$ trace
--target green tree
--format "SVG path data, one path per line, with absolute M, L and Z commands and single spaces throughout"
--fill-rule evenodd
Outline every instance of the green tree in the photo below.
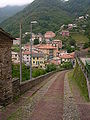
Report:
M 73 66 L 71 62 L 65 62 L 59 66 L 62 68 L 69 69 L 73 68 Z
M 55 70 L 57 69 L 55 64 L 48 64 L 46 68 L 46 72 L 56 71 Z
M 39 43 L 39 39 L 35 39 L 34 41 L 34 45 L 40 44 Z

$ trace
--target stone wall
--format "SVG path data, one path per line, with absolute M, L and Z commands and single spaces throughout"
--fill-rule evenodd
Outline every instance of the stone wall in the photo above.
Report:
M 11 103 L 12 99 L 12 78 L 11 63 L 11 49 L 12 43 L 11 39 L 4 35 L 0 33 L 0 105 L 5 105 Z
M 52 75 L 53 74 L 55 73 L 53 72 L 46 74 L 36 78 L 32 80 L 27 81 L 20 84 L 20 93 L 22 94 L 29 90 L 36 85 L 42 82 Z
M 53 74 L 56 72 L 52 72 L 47 74 L 46 74 L 36 78 L 32 80 L 30 80 L 23 82 L 20 84 L 20 82 L 18 78 L 17 79 L 13 79 L 12 84 L 13 98 L 16 99 L 21 95 L 25 93 L 26 91 L 30 90 L 30 89 L 38 84 L 39 84 L 44 81 Z
M 13 100 L 17 99 L 20 95 L 20 80 L 18 78 L 14 78 L 12 81 L 12 88 L 13 96 Z

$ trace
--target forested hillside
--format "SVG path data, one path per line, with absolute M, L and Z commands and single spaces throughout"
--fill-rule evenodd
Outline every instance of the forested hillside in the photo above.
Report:
M 76 16 L 85 15 L 83 14 L 90 13 L 90 0 L 70 0 L 64 4 L 67 4 L 65 5 L 65 9 L 69 12 L 75 15 Z
M 25 8 L 24 10 L 18 13 L 14 16 L 6 20 L 0 24 L 0 26 L 10 33 L 16 37 L 18 37 L 19 33 L 19 27 L 20 21 L 22 21 L 23 29 L 23 33 L 29 31 L 30 31 L 30 21 L 35 20 L 39 21 L 38 22 L 38 24 L 34 26 L 33 27 L 33 32 L 39 32 L 44 33 L 49 30 L 55 31 L 59 30 L 61 25 L 63 24 L 72 23 L 72 22 L 76 17 L 87 14 L 88 13 L 89 15 L 90 11 L 90 0 L 71 0 L 64 2 L 66 1 L 60 0 L 34 0 L 34 2 L 33 2 L 26 7 Z M 87 27 L 86 34 L 88 34 L 90 28 L 89 25 L 90 20 L 88 20 L 87 23 Z
M 8 6 L 1 8 L 0 9 L 0 22 L 1 22 L 14 15 L 18 12 L 22 10 L 23 10 L 26 5 L 22 5 L 24 6 Z
M 60 27 L 63 24 L 68 23 L 72 21 L 72 17 L 69 13 L 62 9 L 62 7 L 64 3 L 60 0 L 36 0 L 33 2 L 25 8 L 25 9 L 14 16 L 8 19 L 3 22 L 2 23 L 0 26 L 4 28 L 4 29 L 12 34 L 12 35 L 17 36 L 18 36 L 19 32 L 19 27 L 20 21 L 22 21 L 23 27 L 23 32 L 30 31 L 30 21 L 35 20 L 39 21 L 38 22 L 38 23 L 39 24 L 35 25 L 34 30 L 35 32 L 39 32 L 44 33 L 48 30 L 57 31 Z

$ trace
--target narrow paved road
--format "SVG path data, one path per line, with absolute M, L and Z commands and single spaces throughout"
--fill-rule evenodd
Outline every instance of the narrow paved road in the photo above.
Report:
M 32 120 L 62 120 L 63 118 L 63 103 L 64 87 L 64 80 L 65 72 L 61 72 L 56 78 L 52 85 L 50 87 L 47 92 L 44 96 L 39 102 L 36 106 L 32 114 L 31 119 Z
M 43 82 L 38 86 L 37 86 L 22 96 L 18 102 L 12 105 L 8 106 L 6 110 L 4 110 L 1 114 L 1 118 L 0 120 L 29 120 L 33 119 L 33 113 L 36 111 L 33 111 L 37 108 L 38 104 L 43 104 L 43 99 L 47 99 L 47 103 L 46 107 L 48 107 L 48 112 L 51 106 L 52 107 L 53 107 L 51 115 L 52 113 L 54 116 L 59 116 L 55 118 L 61 118 L 62 118 L 63 112 L 63 104 L 64 82 L 64 78 L 66 71 L 63 72 L 59 72 L 54 74 L 53 75 Z M 37 119 L 40 120 L 45 120 L 43 119 Z M 51 103 L 51 104 L 49 107 L 48 105 Z M 54 109 L 55 107 L 56 109 L 55 111 Z M 54 110 L 54 114 L 53 114 L 53 110 Z M 56 104 L 55 105 L 55 106 L 52 105 Z M 44 113 L 46 111 L 45 109 Z M 57 120 L 59 119 L 55 119 Z M 41 107 L 40 108 L 41 110 Z
M 81 105 L 83 106 L 77 105 L 80 103 L 77 103 L 74 97 L 70 88 L 69 83 L 67 77 L 67 71 L 61 71 L 63 72 L 58 72 L 54 74 L 50 77 L 44 81 L 40 84 L 34 87 L 23 95 L 17 102 L 8 106 L 7 108 L 0 111 L 0 120 L 81 120 L 90 120 L 90 115 L 88 110 L 90 110 L 90 109 L 89 105 L 85 106 Z M 87 115 L 87 117 L 84 116 Z M 83 110 L 85 109 L 86 111 Z M 78 107 L 79 106 L 81 107 Z

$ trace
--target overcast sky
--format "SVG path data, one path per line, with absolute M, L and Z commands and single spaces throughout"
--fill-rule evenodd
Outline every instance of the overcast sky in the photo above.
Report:
M 3 7 L 7 5 L 23 5 L 29 3 L 30 3 L 34 0 L 0 0 L 0 7 Z
M 22 5 L 30 3 L 34 1 L 35 0 L 0 0 L 0 8 L 5 6 L 8 5 Z M 65 0 L 67 1 L 69 0 Z

